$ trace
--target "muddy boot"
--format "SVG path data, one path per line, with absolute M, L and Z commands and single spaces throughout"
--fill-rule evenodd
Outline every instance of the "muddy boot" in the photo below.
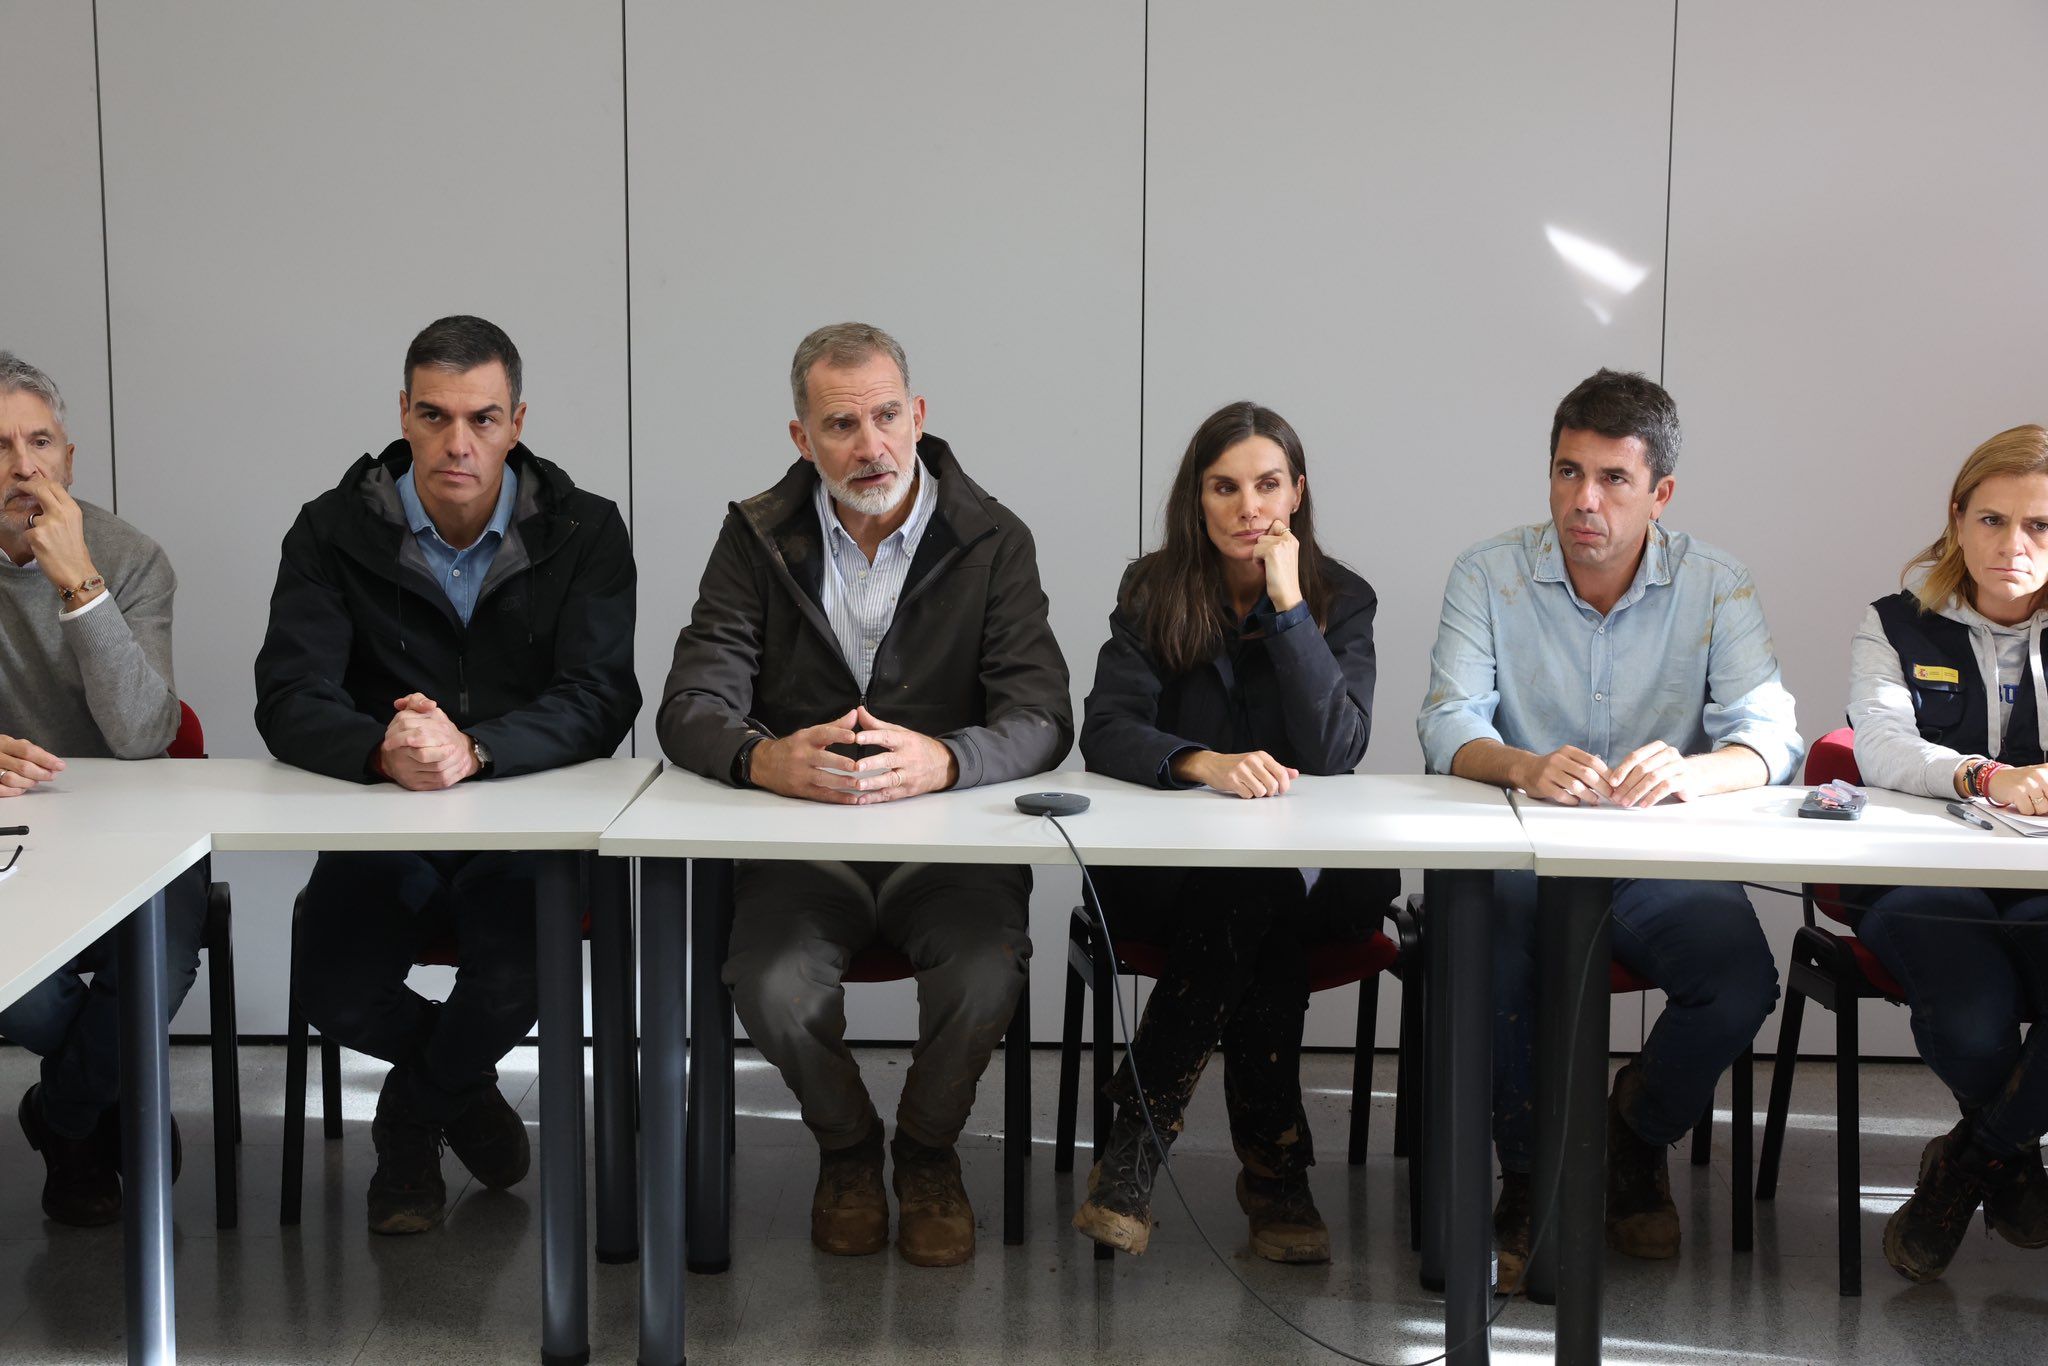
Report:
M 1305 1172 L 1285 1177 L 1264 1177 L 1242 1168 L 1236 1183 L 1237 1201 L 1250 1220 L 1250 1243 L 1252 1251 L 1266 1260 L 1292 1264 L 1316 1264 L 1330 1261 L 1329 1232 L 1313 1202 Z
M 903 1259 L 916 1266 L 941 1267 L 961 1265 L 973 1255 L 975 1244 L 974 1216 L 962 1183 L 960 1163 L 955 1147 L 929 1147 L 911 1138 L 899 1128 L 891 1144 L 892 1182 L 899 1206 L 898 1248 Z
M 46 1170 L 41 1202 L 45 1214 L 52 1220 L 75 1227 L 103 1226 L 121 1218 L 122 1192 L 114 1163 L 106 1161 L 103 1153 L 92 1137 L 71 1138 L 51 1128 L 43 1115 L 38 1084 L 25 1091 L 18 1110 L 19 1121 L 30 1146 L 42 1155 Z
M 1532 1227 L 1531 1179 L 1529 1174 L 1503 1171 L 1502 1186 L 1493 1214 L 1497 1264 L 1496 1293 L 1512 1296 L 1520 1292 L 1531 1252 Z
M 491 1189 L 507 1189 L 523 1179 L 530 1168 L 531 1144 L 525 1123 L 498 1089 L 494 1071 L 490 1082 L 467 1107 L 444 1127 L 447 1145 L 474 1177 Z
M 811 1241 L 819 1250 L 841 1256 L 868 1255 L 883 1250 L 888 1244 L 888 1207 L 883 1185 L 883 1130 L 877 1117 L 866 1137 L 851 1147 L 821 1152 L 819 1174 L 811 1206 Z
M 394 1067 L 382 1086 L 371 1132 L 378 1163 L 368 1188 L 368 1228 L 375 1234 L 400 1235 L 424 1232 L 439 1224 L 445 1212 L 446 1194 L 440 1159 L 444 1143 L 440 1130 L 415 1113 L 406 1099 L 406 1083 L 400 1068 Z
M 1887 1221 L 1882 1242 L 1886 1259 L 1899 1274 L 1918 1284 L 1939 1278 L 1958 1249 L 1988 1188 L 2001 1177 L 2004 1164 L 1986 1160 L 1969 1140 L 1969 1119 L 1965 1119 L 1946 1135 L 1936 1137 L 1925 1146 L 1915 1192 Z
M 2048 1247 L 2048 1173 L 2044 1173 L 2039 1145 L 2032 1145 L 2005 1163 L 1995 1175 L 1983 1198 L 1988 1225 L 2014 1246 L 2029 1249 Z
M 1670 1193 L 1667 1146 L 1643 1141 L 1624 1119 L 1624 1112 L 1641 1089 L 1640 1075 L 1632 1062 L 1619 1071 L 1608 1102 L 1606 1240 L 1611 1249 L 1643 1259 L 1669 1259 L 1679 1255 L 1680 1221 Z
M 1119 1109 L 1102 1154 L 1089 1173 L 1089 1196 L 1073 1217 L 1073 1226 L 1099 1243 L 1137 1256 L 1146 1250 L 1152 1225 L 1149 1209 L 1151 1190 L 1164 1157 L 1154 1145 L 1141 1112 L 1135 1106 Z M 1172 1134 L 1161 1135 L 1170 1146 Z

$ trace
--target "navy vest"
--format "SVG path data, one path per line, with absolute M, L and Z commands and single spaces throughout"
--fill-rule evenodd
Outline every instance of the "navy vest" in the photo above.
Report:
M 2016 767 L 2043 763 L 2031 662 L 2023 669 L 2014 704 L 2008 712 L 2002 747 L 1990 744 L 1985 685 L 1973 651 L 1968 626 L 1933 613 L 1923 613 L 1914 594 L 1903 591 L 1873 603 L 1886 635 L 1898 657 L 1904 681 L 1911 694 L 1918 730 L 1923 739 L 1964 753 L 1986 755 Z

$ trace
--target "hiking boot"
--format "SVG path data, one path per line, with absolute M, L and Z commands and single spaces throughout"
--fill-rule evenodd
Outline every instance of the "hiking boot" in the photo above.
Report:
M 1250 1243 L 1252 1251 L 1266 1260 L 1290 1264 L 1316 1264 L 1330 1261 L 1329 1231 L 1313 1202 L 1305 1172 L 1285 1177 L 1263 1177 L 1241 1168 L 1236 1184 L 1237 1201 L 1250 1220 Z
M 903 1258 L 914 1265 L 934 1267 L 959 1266 L 972 1256 L 975 1244 L 974 1215 L 962 1184 L 959 1158 L 955 1147 L 927 1147 L 905 1134 L 900 1126 L 891 1144 L 892 1182 L 899 1206 L 898 1249 Z
M 531 1162 L 531 1142 L 524 1122 L 499 1091 L 494 1073 L 489 1084 L 444 1130 L 446 1144 L 475 1178 L 491 1189 L 503 1190 L 516 1184 L 526 1176 Z
M 1924 1149 L 1914 1194 L 1887 1221 L 1882 1242 L 1886 1259 L 1902 1276 L 1919 1284 L 1939 1279 L 1967 1233 L 1974 1213 L 1991 1185 L 2003 1174 L 2004 1163 L 1988 1163 L 1969 1140 L 1969 1119 L 1962 1120 L 1949 1133 L 1930 1140 Z
M 852 1147 L 821 1152 L 819 1174 L 811 1206 L 811 1242 L 822 1251 L 841 1256 L 866 1255 L 884 1250 L 888 1242 L 888 1209 L 883 1187 L 883 1136 L 881 1122 L 875 1119 L 868 1135 Z
M 1618 1073 L 1608 1101 L 1606 1239 L 1609 1248 L 1644 1260 L 1676 1258 L 1680 1242 L 1680 1222 L 1670 1191 L 1666 1145 L 1647 1142 L 1638 1136 L 1623 1116 L 1626 1108 L 1642 1091 L 1641 1077 L 1631 1062 Z
M 18 1110 L 19 1121 L 30 1146 L 41 1154 L 47 1171 L 41 1199 L 43 1211 L 53 1221 L 77 1227 L 97 1227 L 119 1220 L 122 1207 L 121 1183 L 113 1166 L 107 1162 L 94 1137 L 70 1138 L 51 1128 L 43 1115 L 38 1084 L 25 1091 Z
M 1531 1252 L 1532 1224 L 1531 1180 L 1530 1174 L 1503 1171 L 1502 1186 L 1493 1214 L 1497 1266 L 1496 1293 L 1513 1296 L 1521 1290 Z
M 368 1226 L 372 1233 L 394 1235 L 420 1233 L 432 1228 L 442 1220 L 447 1196 L 439 1158 L 445 1143 L 440 1130 L 417 1115 L 404 1098 L 404 1084 L 400 1069 L 394 1068 L 383 1084 L 371 1130 L 378 1161 L 368 1189 Z
M 122 1170 L 121 1107 L 117 1104 L 102 1111 L 93 1133 L 93 1141 L 99 1148 L 102 1158 L 118 1175 Z M 175 1183 L 182 1171 L 182 1138 L 174 1115 L 170 1121 L 171 1155 L 171 1179 Z
M 1072 1226 L 1101 1244 L 1138 1256 L 1147 1249 L 1152 1222 L 1148 1206 L 1153 1185 L 1164 1156 L 1152 1141 L 1141 1112 L 1135 1106 L 1119 1110 L 1103 1150 L 1090 1172 L 1088 1183 L 1089 1197 L 1075 1213 Z
M 1995 1175 L 1983 1198 L 1987 1221 L 1991 1228 L 2013 1245 L 2028 1249 L 2048 1248 L 2048 1173 L 2044 1173 L 2039 1145 L 2032 1145 L 2006 1163 Z

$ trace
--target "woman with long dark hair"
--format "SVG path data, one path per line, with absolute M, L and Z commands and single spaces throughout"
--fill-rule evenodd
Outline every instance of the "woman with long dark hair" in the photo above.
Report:
M 1852 645 L 1852 720 L 1858 769 L 1867 784 L 1941 799 L 1974 799 L 2030 816 L 2048 816 L 2048 687 L 2040 642 L 2048 617 L 2048 430 L 2029 424 L 1993 436 L 1966 459 L 1953 484 L 1942 534 L 1907 566 L 1911 587 L 1871 604 Z M 1963 1116 L 1952 1130 L 1931 1140 L 1923 1153 L 1914 1194 L 1885 1225 L 1884 1255 L 1903 1276 L 1921 1283 L 1941 1276 L 1982 1204 L 1990 1228 L 2021 1248 L 2048 1248 L 2048 1185 L 2039 1146 L 2048 1122 L 2048 1035 L 2021 1022 L 2048 1013 L 2048 895 L 2028 890 L 1905 887 L 1852 889 L 1852 898 L 1871 907 L 1857 918 L 1858 935 L 1905 990 L 1920 1055 L 1952 1091 Z
M 1080 745 L 1089 770 L 1160 788 L 1204 788 L 1245 799 L 1281 797 L 1299 775 L 1349 773 L 1367 749 L 1375 673 L 1372 627 L 1377 598 L 1364 580 L 1327 556 L 1317 542 L 1302 442 L 1284 417 L 1242 401 L 1210 415 L 1190 441 L 1168 495 L 1163 545 L 1133 564 L 1123 579 L 1086 708 Z M 1326 1262 L 1330 1239 L 1306 1183 L 1313 1151 L 1299 1084 L 1299 1054 L 1308 996 L 1307 945 L 1337 934 L 1369 935 L 1398 887 L 1392 874 L 1325 872 L 1311 890 L 1296 869 L 1102 869 L 1092 876 L 1113 936 L 1165 945 L 1166 964 L 1110 1092 L 1118 1110 L 1074 1226 L 1099 1242 L 1136 1254 L 1148 1246 L 1152 1183 L 1211 1052 L 1221 1046 L 1232 1141 L 1244 1167 L 1236 1186 L 1257 1255 L 1284 1262 Z

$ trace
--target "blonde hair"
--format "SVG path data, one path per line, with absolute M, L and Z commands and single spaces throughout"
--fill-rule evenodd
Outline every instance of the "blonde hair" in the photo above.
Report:
M 1956 529 L 1959 517 L 1968 510 L 1971 498 L 1986 479 L 2011 475 L 2048 474 L 2048 430 L 2037 424 L 2026 424 L 2003 431 L 1979 445 L 1963 463 L 1952 486 L 1948 515 L 1941 536 L 1911 559 L 1904 570 L 1907 577 L 1918 567 L 1927 566 L 1926 576 L 1914 591 L 1923 612 L 1936 612 L 1952 601 L 1969 602 L 1970 577 Z M 2037 594 L 2036 608 L 2042 605 Z

